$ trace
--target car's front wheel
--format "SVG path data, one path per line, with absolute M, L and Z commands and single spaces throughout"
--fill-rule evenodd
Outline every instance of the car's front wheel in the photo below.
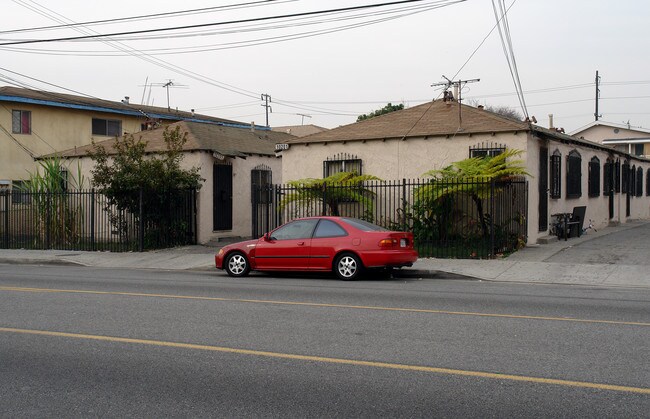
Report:
M 235 277 L 242 277 L 247 276 L 250 271 L 250 266 L 248 261 L 244 254 L 239 252 L 234 252 L 227 257 L 225 261 L 225 269 L 228 275 Z
M 339 279 L 344 280 L 355 280 L 361 275 L 363 267 L 359 257 L 351 253 L 345 253 L 338 256 L 334 264 L 334 269 L 335 273 Z

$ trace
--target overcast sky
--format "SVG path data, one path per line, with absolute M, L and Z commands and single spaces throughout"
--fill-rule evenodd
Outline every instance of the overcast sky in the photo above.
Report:
M 108 38 L 6 45 L 0 47 L 0 85 L 11 85 L 78 94 L 118 101 L 129 95 L 131 104 L 145 103 L 167 107 L 167 90 L 162 85 L 171 80 L 169 107 L 247 122 L 266 124 L 261 94 L 271 96 L 270 126 L 312 124 L 330 128 L 354 122 L 357 116 L 382 107 L 388 102 L 414 106 L 440 96 L 440 88 L 430 86 L 447 78 L 481 80 L 464 86 L 463 102 L 512 107 L 523 114 L 500 38 L 491 0 L 427 0 L 419 2 L 330 14 L 207 26 L 179 31 L 151 32 Z M 512 45 L 528 114 L 536 117 L 539 125 L 548 126 L 548 114 L 554 114 L 554 124 L 570 132 L 595 120 L 595 74 L 598 69 L 601 77 L 600 112 L 604 121 L 650 128 L 650 38 L 648 28 L 650 2 L 638 0 L 515 0 L 505 0 Z M 33 1 L 3 0 L 0 45 L 25 40 L 77 37 L 94 33 L 107 34 L 269 17 L 389 2 L 374 0 L 305 0 L 256 2 L 252 0 L 189 1 L 130 1 L 90 2 L 86 0 Z M 112 22 L 79 28 L 6 32 L 12 30 L 58 25 L 62 22 L 86 22 L 239 4 L 237 8 L 213 9 L 187 15 Z

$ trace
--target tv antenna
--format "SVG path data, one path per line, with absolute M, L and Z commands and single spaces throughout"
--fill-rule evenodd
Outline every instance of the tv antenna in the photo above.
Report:
M 151 83 L 150 82 L 149 87 L 154 86 L 160 86 L 166 88 L 167 100 L 167 105 L 168 111 L 171 111 L 170 102 L 170 96 L 169 89 L 172 88 L 189 88 L 189 86 L 181 84 L 175 83 L 172 79 L 168 79 L 168 81 L 164 83 Z M 146 89 L 146 84 L 145 86 L 145 91 Z
M 432 84 L 431 87 L 444 86 L 443 99 L 445 102 L 449 101 L 453 101 L 454 99 L 458 102 L 459 124 L 459 130 L 462 123 L 461 105 L 461 95 L 462 89 L 466 84 L 471 83 L 479 82 L 481 79 L 460 80 L 454 81 L 443 75 L 441 76 L 447 81 Z M 448 90 L 452 87 L 455 89 L 453 93 Z

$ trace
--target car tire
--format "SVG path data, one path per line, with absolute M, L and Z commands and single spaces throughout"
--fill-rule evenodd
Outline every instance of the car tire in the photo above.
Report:
M 352 280 L 356 280 L 361 275 L 363 270 L 363 266 L 358 256 L 354 254 L 350 253 L 343 253 L 336 258 L 334 265 L 334 271 L 337 277 L 341 280 L 349 281 Z
M 244 254 L 240 252 L 233 252 L 226 257 L 224 264 L 224 268 L 228 275 L 234 277 L 242 277 L 247 276 L 250 271 L 250 266 L 249 262 Z

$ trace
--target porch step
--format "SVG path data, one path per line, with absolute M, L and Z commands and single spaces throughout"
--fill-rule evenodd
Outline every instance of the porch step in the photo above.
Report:
M 555 242 L 559 240 L 557 236 L 555 235 L 551 235 L 547 236 L 540 237 L 537 239 L 537 243 L 540 244 L 549 244 Z

